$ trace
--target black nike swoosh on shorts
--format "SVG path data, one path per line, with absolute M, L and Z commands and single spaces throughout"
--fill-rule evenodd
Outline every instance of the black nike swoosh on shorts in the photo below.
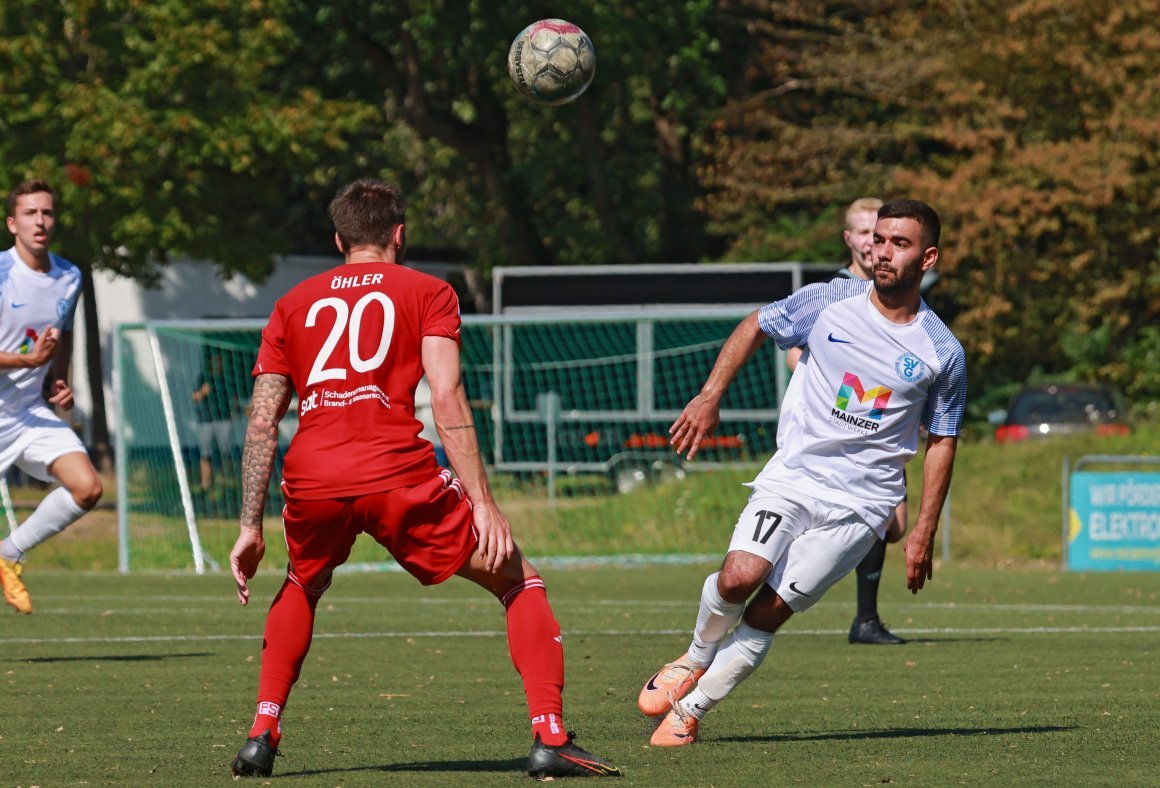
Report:
M 788 585 L 789 589 L 795 593 L 801 596 L 812 598 L 812 596 L 802 591 L 796 587 L 796 581 L 791 581 Z

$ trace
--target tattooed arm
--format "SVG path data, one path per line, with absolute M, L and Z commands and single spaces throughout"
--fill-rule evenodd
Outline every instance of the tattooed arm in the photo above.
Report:
M 254 576 L 266 549 L 262 535 L 264 511 L 278 443 L 278 424 L 286 412 L 291 398 L 290 381 L 284 376 L 273 374 L 259 374 L 255 381 L 252 404 L 242 457 L 242 494 L 239 537 L 230 555 L 230 564 L 237 586 L 238 598 L 242 605 L 247 604 L 249 593 L 246 581 Z

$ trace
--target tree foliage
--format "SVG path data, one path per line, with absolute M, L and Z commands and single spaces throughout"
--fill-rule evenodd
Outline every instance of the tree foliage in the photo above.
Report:
M 412 198 L 412 239 L 425 246 L 455 246 L 467 249 L 485 270 L 496 264 L 603 263 L 701 259 L 713 244 L 694 205 L 700 189 L 694 166 L 694 151 L 709 107 L 719 104 L 727 91 L 726 76 L 743 63 L 736 46 L 726 51 L 721 38 L 730 34 L 711 0 L 697 0 L 661 5 L 589 0 L 561 9 L 540 3 L 486 0 L 452 3 L 435 0 L 348 0 L 323 6 L 302 2 L 295 25 L 306 37 L 299 77 L 316 81 L 321 74 L 326 93 L 381 110 L 381 135 L 366 139 L 352 167 L 379 172 L 405 185 Z M 542 107 L 517 94 L 506 74 L 507 51 L 516 33 L 534 20 L 563 14 L 584 29 L 595 42 L 598 72 L 583 99 L 561 107 Z
M 752 93 L 723 111 L 704 176 L 710 192 L 706 205 L 718 229 L 731 235 L 744 254 L 787 241 L 761 232 L 770 215 L 812 215 L 865 193 L 918 197 L 936 206 L 945 221 L 938 297 L 952 315 L 978 385 L 1048 373 L 1116 381 L 1138 398 L 1158 396 L 1155 324 L 1160 310 L 1160 268 L 1157 264 L 1160 97 L 1154 73 L 1160 38 L 1153 24 L 1160 2 L 1140 0 L 1116 3 L 1063 0 L 905 2 L 884 0 L 877 3 L 746 3 L 739 13 L 751 14 L 760 42 Z M 801 237 L 811 244 L 808 220 Z
M 92 439 L 98 463 L 109 463 L 93 268 L 109 269 L 149 284 L 156 281 L 159 264 L 175 253 L 215 261 L 223 272 L 239 271 L 257 279 L 267 275 L 275 254 L 290 251 L 301 194 L 330 179 L 326 162 L 344 150 L 346 135 L 371 118 L 361 107 L 324 100 L 317 89 L 279 80 L 279 66 L 297 38 L 278 17 L 288 8 L 285 0 L 203 0 L 194 4 L 175 0 L 80 0 L 46 4 L 23 0 L 6 0 L 0 7 L 0 173 L 8 186 L 29 177 L 45 177 L 58 189 L 61 219 L 57 249 L 85 269 L 84 292 L 89 388 L 93 395 Z
M 7 0 L 0 9 L 0 171 L 10 183 L 35 174 L 59 185 L 63 202 L 61 248 L 81 264 L 108 268 L 149 282 L 155 277 L 157 264 L 175 253 L 214 260 L 226 270 L 262 277 L 275 254 L 287 251 L 295 214 L 293 199 L 307 185 L 328 180 L 327 161 L 345 150 L 344 137 L 370 118 L 360 107 L 325 100 L 311 84 L 294 85 L 279 79 L 286 52 L 296 44 L 295 32 L 280 20 L 288 8 L 286 0 L 200 1 L 83 0 L 46 4 L 22 0 Z

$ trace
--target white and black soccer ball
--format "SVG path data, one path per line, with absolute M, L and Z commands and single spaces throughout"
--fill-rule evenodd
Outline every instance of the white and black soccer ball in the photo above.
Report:
M 595 50 L 589 37 L 575 24 L 559 19 L 543 19 L 528 26 L 515 37 L 509 50 L 508 61 L 509 74 L 521 93 L 537 101 L 552 105 L 560 105 L 574 100 L 584 92 L 592 81 L 595 71 Z

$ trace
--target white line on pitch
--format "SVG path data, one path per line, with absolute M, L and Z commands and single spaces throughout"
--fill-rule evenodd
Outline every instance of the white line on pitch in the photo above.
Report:
M 1080 627 L 1023 627 L 933 628 L 895 629 L 899 634 L 920 635 L 1067 634 L 1142 633 L 1160 633 L 1160 626 Z M 0 646 L 24 644 L 33 645 L 139 643 L 225 641 L 260 641 L 261 635 L 224 634 L 220 635 L 177 635 L 96 637 L 0 638 Z M 478 637 L 506 637 L 504 630 L 482 630 L 478 631 L 434 631 L 343 633 L 316 633 L 313 639 L 382 639 Z M 634 630 L 579 630 L 565 632 L 565 637 L 600 637 L 689 635 L 689 629 Z M 782 631 L 778 636 L 832 636 L 848 634 L 846 629 Z
M 893 610 L 917 610 L 1086 613 L 1101 614 L 1160 614 L 1160 605 L 1026 604 L 903 602 L 887 604 Z M 695 610 L 697 601 L 614 599 L 587 600 L 583 599 L 551 598 L 552 606 L 560 608 L 577 606 L 592 607 L 624 607 L 636 610 L 647 608 L 686 608 Z M 190 602 L 237 604 L 231 588 L 230 593 L 219 596 L 158 596 L 149 598 L 157 602 L 180 602 L 182 606 L 173 610 L 188 611 Z M 492 598 L 423 597 L 408 599 L 408 603 L 449 606 L 491 605 L 495 603 Z M 37 594 L 38 601 L 48 600 L 96 602 L 101 601 L 127 601 L 125 595 L 65 595 Z M 325 603 L 339 607 L 343 605 L 380 604 L 395 597 L 385 594 L 380 597 L 324 597 Z M 820 601 L 813 608 L 847 608 L 849 603 L 834 601 Z M 45 610 L 45 612 L 87 612 L 98 608 L 81 608 L 68 611 Z M 116 614 L 130 611 L 113 608 L 99 608 Z M 163 608 L 152 608 L 149 612 L 160 612 Z

